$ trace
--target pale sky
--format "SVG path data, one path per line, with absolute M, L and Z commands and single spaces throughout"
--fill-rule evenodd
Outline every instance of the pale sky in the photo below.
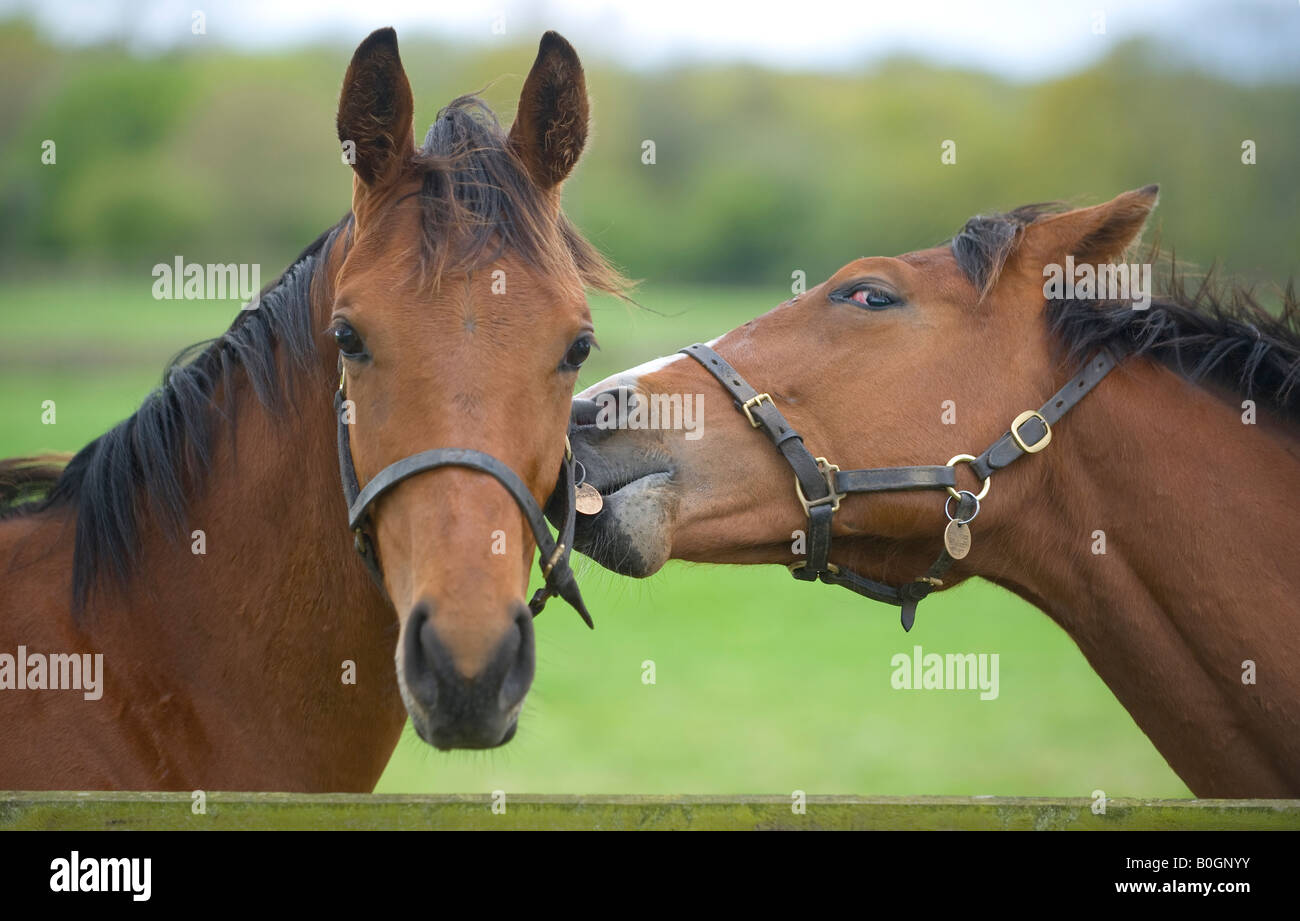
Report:
M 833 0 L 433 0 L 311 0 L 0 0 L 0 16 L 21 11 L 33 16 L 48 35 L 62 42 L 85 43 L 119 36 L 142 53 L 192 44 L 192 11 L 204 11 L 208 39 L 251 50 L 332 40 L 350 45 L 377 26 L 394 25 L 402 35 L 425 33 L 481 44 L 508 39 L 530 38 L 553 27 L 592 52 L 642 68 L 683 61 L 752 60 L 772 67 L 840 70 L 867 67 L 884 55 L 910 51 L 941 63 L 974 66 L 1017 78 L 1047 77 L 1084 66 L 1125 38 L 1145 34 L 1165 38 L 1182 59 L 1245 79 L 1282 76 L 1300 79 L 1300 0 Z

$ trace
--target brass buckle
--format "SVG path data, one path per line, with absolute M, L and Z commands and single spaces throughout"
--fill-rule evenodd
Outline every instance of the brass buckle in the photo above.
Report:
M 751 412 L 751 407 L 755 407 L 765 400 L 774 407 L 774 403 L 771 397 L 768 393 L 761 393 L 742 403 L 741 409 L 749 421 L 752 427 L 757 428 L 761 427 L 762 423 L 754 418 Z
M 559 543 L 552 554 L 549 559 L 542 568 L 542 574 L 544 579 L 549 579 L 553 569 L 559 560 L 565 548 L 564 543 Z
M 1010 428 L 1010 433 L 1018 446 L 1023 452 L 1031 454 L 1036 453 L 1044 449 L 1051 442 L 1052 432 L 1050 425 L 1040 412 L 1033 410 L 1026 410 L 1018 415 L 1013 421 Z M 1027 444 L 1021 437 L 1018 430 L 1022 425 L 1036 417 L 1042 424 L 1045 430 L 1045 435 L 1032 445 Z
M 971 463 L 978 459 L 975 456 L 967 454 L 960 454 L 951 458 L 945 465 L 951 467 L 960 462 Z M 977 501 L 984 499 L 988 493 L 991 483 L 990 477 L 985 477 L 980 492 L 974 496 Z M 950 496 L 959 500 L 961 498 L 958 490 L 952 487 L 945 487 Z
M 573 459 L 573 453 L 569 437 L 566 434 L 565 441 L 565 452 L 564 457 L 567 462 Z
M 787 564 L 787 567 L 791 573 L 804 568 L 807 566 L 807 561 L 798 561 L 793 563 Z M 826 565 L 827 571 L 833 574 L 839 574 L 839 566 L 828 561 Z
M 837 493 L 835 489 L 834 475 L 841 470 L 837 465 L 829 463 L 825 457 L 817 457 L 816 461 L 820 471 L 827 483 L 829 491 L 827 496 L 810 501 L 806 498 L 797 474 L 795 478 L 796 493 L 806 516 L 810 517 L 810 509 L 830 503 L 832 512 L 838 511 L 841 501 L 845 494 Z

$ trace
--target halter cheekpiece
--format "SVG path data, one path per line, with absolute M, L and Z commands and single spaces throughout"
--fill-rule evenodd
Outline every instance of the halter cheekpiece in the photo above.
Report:
M 529 607 L 534 616 L 540 613 L 549 597 L 557 594 L 574 607 L 589 627 L 594 626 L 581 595 L 569 562 L 576 519 L 575 484 L 575 461 L 567 438 L 557 483 L 549 505 L 560 503 L 555 515 L 563 522 L 558 541 L 551 535 L 544 513 L 525 484 L 510 467 L 488 454 L 466 448 L 441 448 L 423 451 L 394 462 L 382 470 L 362 488 L 357 478 L 351 453 L 349 427 L 344 418 L 346 374 L 340 359 L 340 380 L 334 396 L 339 466 L 344 496 L 348 505 L 348 525 L 354 534 L 354 546 L 372 579 L 385 595 L 382 570 L 374 540 L 367 529 L 372 504 L 382 495 L 404 480 L 423 472 L 450 466 L 474 469 L 492 476 L 508 491 L 528 522 L 539 551 L 539 566 L 546 584 L 531 597 Z
M 913 466 L 843 470 L 823 457 L 815 457 L 805 446 L 802 438 L 776 407 L 770 394 L 758 392 L 724 359 L 709 346 L 697 343 L 679 351 L 698 361 L 730 393 L 736 407 L 753 426 L 769 438 L 794 470 L 796 495 L 808 519 L 806 558 L 788 565 L 795 579 L 843 586 L 868 598 L 900 606 L 903 630 L 911 630 L 919 602 L 943 584 L 942 575 L 971 548 L 968 524 L 978 515 L 980 502 L 988 493 L 992 474 L 1027 454 L 1038 453 L 1051 442 L 1053 425 L 1103 378 L 1116 363 L 1105 349 L 1092 356 L 1078 373 L 1037 410 L 1027 410 L 1016 416 L 1005 433 L 978 457 L 960 453 L 941 466 Z M 949 494 L 944 506 L 949 522 L 944 534 L 944 549 L 925 573 L 899 587 L 875 581 L 829 561 L 833 516 L 847 494 L 942 489 Z M 982 484 L 979 493 L 956 489 L 955 464 L 967 462 Z M 948 511 L 952 499 L 958 500 L 955 512 Z

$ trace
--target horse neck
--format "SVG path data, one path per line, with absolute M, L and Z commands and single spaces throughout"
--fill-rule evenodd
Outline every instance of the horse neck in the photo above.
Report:
M 1300 793 L 1300 737 L 1293 717 L 1300 694 L 1300 634 L 1295 630 L 1297 615 L 1292 489 L 1300 472 L 1300 445 L 1282 421 L 1260 414 L 1258 424 L 1243 424 L 1242 409 L 1153 362 L 1139 359 L 1123 364 L 1061 422 L 1049 449 L 1019 463 L 1023 477 L 994 476 L 992 501 L 1011 493 L 1002 517 L 976 538 L 973 556 L 980 574 L 1034 602 L 1062 626 L 1175 770 L 1197 795 L 1275 795 Z
M 375 589 L 353 551 L 337 464 L 332 368 L 324 358 L 307 368 L 296 365 L 278 345 L 277 361 L 286 378 L 285 404 L 277 409 L 261 405 L 243 372 L 234 373 L 232 391 L 217 394 L 217 422 L 212 463 L 191 498 L 183 540 L 150 523 L 142 536 L 141 557 L 127 590 L 130 610 L 104 610 L 93 618 L 94 641 L 105 649 L 105 662 L 147 661 L 143 679 L 121 691 L 132 703 L 146 732 L 155 721 L 167 725 L 166 768 L 142 786 L 195 788 L 368 791 L 374 787 L 398 740 L 405 718 L 392 665 L 398 625 L 390 606 Z M 313 303 L 313 330 L 322 328 L 328 311 Z M 194 532 L 202 530 L 205 553 L 195 553 Z M 186 700 L 183 722 L 175 720 L 177 699 Z M 344 683 L 348 662 L 353 663 L 354 683 Z M 135 681 L 139 675 L 122 667 L 117 674 Z
M 205 671 L 222 710 L 230 709 L 232 696 L 250 709 L 240 731 L 258 731 L 262 744 L 296 749 L 283 765 L 274 789 L 372 789 L 395 747 L 404 719 L 393 663 L 398 624 L 392 609 L 374 588 L 354 552 L 339 477 L 331 381 L 313 373 L 297 385 L 299 406 L 277 415 L 244 394 L 238 424 L 212 473 L 203 499 L 195 503 L 189 527 L 206 529 L 207 554 L 197 566 L 188 546 L 162 551 L 187 570 L 198 570 L 198 578 L 178 591 L 207 624 L 201 632 L 181 631 L 175 652 L 183 656 L 194 656 L 193 640 L 201 637 L 218 668 Z M 355 663 L 355 683 L 344 684 L 344 662 Z M 245 676 L 239 685 L 229 680 L 232 669 Z M 161 610 L 164 619 L 176 617 L 170 603 Z M 261 768 L 271 761 L 261 749 Z

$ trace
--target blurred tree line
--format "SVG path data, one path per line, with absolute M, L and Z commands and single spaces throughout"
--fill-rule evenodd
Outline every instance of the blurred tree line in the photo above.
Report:
M 803 269 L 812 284 L 854 256 L 902 253 L 947 239 L 972 214 L 1055 198 L 1086 205 L 1155 181 L 1163 187 L 1156 225 L 1181 258 L 1280 281 L 1296 271 L 1300 240 L 1300 91 L 1292 84 L 1246 86 L 1163 63 L 1159 46 L 1131 42 L 1085 71 L 1032 85 L 899 57 L 874 62 L 857 74 L 791 73 L 733 64 L 634 73 L 601 59 L 599 48 L 582 47 L 593 104 L 593 132 L 585 160 L 565 190 L 566 207 L 579 226 L 631 275 L 657 281 L 788 285 L 792 270 Z M 25 21 L 0 23 L 0 209 L 0 275 L 16 278 L 51 272 L 143 273 L 178 254 L 194 262 L 261 262 L 266 280 L 349 207 L 350 171 L 340 160 L 333 122 L 338 90 L 352 48 L 311 46 L 270 55 L 242 55 L 195 36 L 194 48 L 142 59 L 114 46 L 64 48 L 47 45 Z M 417 138 L 451 97 L 480 89 L 507 125 L 535 49 L 535 35 L 496 45 L 460 47 L 425 39 L 402 38 L 402 52 L 417 102 Z M 956 163 L 940 163 L 944 140 L 956 142 Z M 1245 140 L 1256 143 L 1256 164 L 1241 162 Z M 56 163 L 41 163 L 45 140 L 55 141 Z M 645 141 L 654 141 L 654 164 L 645 163 Z

